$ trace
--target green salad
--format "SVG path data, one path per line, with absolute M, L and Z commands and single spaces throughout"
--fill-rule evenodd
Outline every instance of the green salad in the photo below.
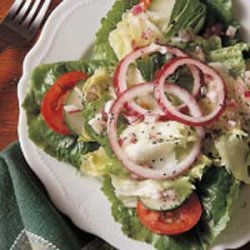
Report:
M 97 32 L 91 59 L 42 65 L 34 69 L 30 77 L 29 87 L 23 106 L 26 110 L 30 139 L 48 154 L 62 161 L 69 163 L 84 174 L 102 180 L 102 190 L 112 205 L 112 214 L 115 221 L 121 224 L 122 231 L 130 238 L 148 243 L 160 250 L 202 250 L 209 249 L 216 239 L 227 226 L 242 186 L 250 184 L 250 77 L 250 45 L 244 42 L 240 35 L 238 22 L 233 17 L 231 0 L 116 0 L 112 8 L 102 20 L 100 28 Z

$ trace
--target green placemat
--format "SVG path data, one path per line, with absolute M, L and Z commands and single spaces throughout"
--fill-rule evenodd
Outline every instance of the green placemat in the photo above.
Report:
M 69 219 L 58 211 L 51 202 L 43 186 L 37 177 L 33 173 L 25 160 L 21 151 L 19 143 L 15 143 L 10 146 L 4 151 L 0 153 L 0 233 L 0 250 L 81 250 L 113 250 L 115 249 L 102 240 L 96 237 L 82 231 L 74 226 Z

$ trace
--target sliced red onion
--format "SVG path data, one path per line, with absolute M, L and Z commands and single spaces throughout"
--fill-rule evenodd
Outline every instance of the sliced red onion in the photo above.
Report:
M 246 98 L 250 98 L 250 91 L 248 90 L 244 92 L 244 94 Z
M 170 167 L 168 163 L 161 169 L 152 169 L 141 166 L 136 163 L 129 158 L 122 147 L 119 142 L 120 140 L 117 130 L 117 126 L 118 120 L 120 114 L 124 109 L 124 105 L 139 96 L 143 93 L 151 93 L 154 89 L 154 85 L 151 83 L 143 83 L 134 86 L 125 91 L 119 97 L 114 103 L 112 107 L 109 115 L 108 124 L 107 128 L 109 141 L 113 151 L 116 156 L 125 167 L 132 173 L 136 175 L 144 178 L 155 179 L 172 179 L 180 175 L 189 169 L 195 161 L 200 154 L 201 142 L 203 134 L 203 128 L 196 128 L 198 138 L 193 147 L 188 155 L 184 160 L 179 163 L 174 163 Z M 197 103 L 192 104 L 184 102 L 190 109 L 190 113 L 195 117 L 200 117 L 201 113 L 200 109 Z M 176 94 L 182 89 L 176 85 L 167 84 L 168 92 L 172 94 Z M 189 97 L 194 99 L 186 90 L 183 90 Z M 189 101 L 188 97 L 186 101 Z
M 131 9 L 131 11 L 133 15 L 137 15 L 144 11 L 144 5 L 141 3 L 140 3 L 136 5 Z
M 187 57 L 188 55 L 177 48 L 172 47 L 163 45 L 156 44 L 152 44 L 146 47 L 140 48 L 135 50 L 124 58 L 118 65 L 114 74 L 113 83 L 114 88 L 117 96 L 121 95 L 128 87 L 127 84 L 127 76 L 128 70 L 130 65 L 143 56 L 157 52 L 163 54 L 163 55 L 168 53 L 171 55 L 178 57 Z M 192 94 L 196 97 L 199 93 L 201 84 L 200 73 L 196 67 L 192 65 L 188 66 L 193 76 L 194 80 Z M 133 102 L 127 105 L 127 109 L 133 110 L 132 115 L 137 115 L 141 116 L 141 115 L 145 116 L 148 112 L 148 110 L 139 106 L 137 103 Z M 164 112 L 159 108 L 150 112 L 159 117 L 164 116 Z M 134 83 L 137 84 L 139 83 Z
M 164 55 L 165 53 L 166 55 L 168 51 L 170 51 L 168 47 L 167 46 L 163 46 L 156 44 L 152 44 L 146 47 L 140 48 L 139 48 L 135 50 L 129 54 L 123 59 L 120 62 L 116 69 L 115 74 L 114 72 L 113 84 L 115 91 L 117 95 L 118 96 L 128 88 L 127 83 L 127 74 L 129 66 L 133 63 L 138 59 L 143 56 L 157 52 L 158 52 Z
M 224 81 L 220 75 L 212 68 L 198 60 L 190 58 L 176 58 L 165 64 L 159 73 L 157 78 L 155 82 L 155 95 L 158 102 L 163 111 L 172 119 L 187 125 L 194 126 L 203 126 L 208 125 L 220 117 L 224 110 L 225 106 L 226 97 L 226 93 Z M 211 113 L 207 115 L 203 115 L 199 117 L 191 116 L 184 114 L 176 107 L 172 104 L 165 94 L 166 78 L 174 73 L 177 69 L 184 65 L 190 65 L 194 66 L 200 70 L 204 75 L 210 75 L 215 82 L 217 98 L 218 99 L 214 109 Z M 182 91 L 176 95 L 179 98 L 185 103 L 192 101 L 192 106 L 197 102 L 188 98 L 186 94 L 181 95 Z M 186 99 L 190 99 L 189 101 Z

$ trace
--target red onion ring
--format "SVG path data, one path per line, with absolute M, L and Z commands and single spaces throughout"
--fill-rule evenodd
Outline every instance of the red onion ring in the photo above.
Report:
M 225 108 L 226 95 L 225 84 L 223 79 L 214 69 L 198 60 L 190 58 L 176 58 L 165 64 L 158 74 L 155 83 L 155 95 L 159 105 L 162 109 L 168 116 L 169 118 L 190 126 L 203 126 L 208 125 L 219 118 L 223 112 Z M 214 81 L 216 81 L 216 92 L 218 95 L 218 101 L 215 108 L 211 113 L 207 115 L 203 115 L 199 117 L 190 116 L 182 113 L 177 107 L 173 106 L 166 96 L 165 93 L 166 78 L 175 72 L 177 68 L 184 65 L 191 65 L 197 68 L 203 73 L 211 76 Z M 193 99 L 192 106 L 196 103 Z M 180 95 L 175 95 L 178 97 Z
M 127 156 L 119 142 L 119 138 L 117 130 L 117 126 L 118 120 L 120 113 L 124 110 L 124 105 L 136 97 L 140 96 L 142 92 L 143 93 L 150 93 L 154 91 L 154 85 L 151 83 L 142 83 L 134 86 L 123 92 L 116 100 L 111 108 L 108 120 L 108 136 L 111 147 L 113 151 L 116 156 L 124 166 L 132 173 L 144 178 L 155 179 L 172 179 L 178 176 L 189 169 L 195 161 L 200 154 L 201 145 L 201 141 L 204 133 L 202 128 L 195 128 L 198 135 L 198 138 L 190 152 L 186 158 L 181 162 L 170 167 L 166 165 L 166 166 L 159 170 L 152 169 L 143 167 L 134 162 Z M 186 90 L 182 89 L 176 85 L 167 84 L 167 91 L 173 95 L 177 95 L 181 91 L 185 95 L 189 96 L 189 98 L 183 98 L 182 97 L 183 101 L 193 99 L 194 104 L 189 103 L 185 103 L 188 107 L 190 109 L 190 113 L 195 117 L 199 117 L 202 115 L 199 107 L 195 100 Z
M 188 55 L 177 48 L 172 47 L 163 45 L 156 44 L 152 44 L 143 48 L 139 48 L 134 51 L 126 56 L 118 65 L 114 74 L 113 80 L 113 84 L 115 91 L 116 95 L 119 96 L 128 88 L 126 79 L 129 66 L 131 64 L 141 57 L 153 53 L 158 52 L 162 54 L 167 54 L 168 52 L 173 55 L 179 57 L 187 57 Z M 194 78 L 194 81 L 192 93 L 195 97 L 199 94 L 200 86 L 201 86 L 200 81 L 200 73 L 198 69 L 194 66 L 188 66 Z M 139 105 L 134 102 L 127 104 L 127 109 L 129 110 L 128 117 L 130 114 L 134 116 L 138 115 L 139 116 L 144 116 L 148 114 L 148 110 L 139 106 Z M 159 117 L 164 116 L 164 112 L 160 109 L 153 110 L 151 114 Z

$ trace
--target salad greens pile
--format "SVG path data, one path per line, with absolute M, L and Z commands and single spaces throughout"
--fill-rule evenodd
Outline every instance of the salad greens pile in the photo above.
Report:
M 136 0 L 116 0 L 112 8 L 102 20 L 101 26 L 96 35 L 94 50 L 91 59 L 42 65 L 34 69 L 30 77 L 29 89 L 23 105 L 26 111 L 30 138 L 33 142 L 47 153 L 61 161 L 68 162 L 86 174 L 97 177 L 102 177 L 103 183 L 102 190 L 112 204 L 112 212 L 114 219 L 122 225 L 123 232 L 133 239 L 150 243 L 157 249 L 162 250 L 169 249 L 204 250 L 209 248 L 221 232 L 226 228 L 242 185 L 250 184 L 250 153 L 249 140 L 250 130 L 247 125 L 250 118 L 249 100 L 245 97 L 250 86 L 250 78 L 247 60 L 247 56 L 250 46 L 240 39 L 238 22 L 233 17 L 231 0 L 153 0 L 148 9 L 137 15 L 133 14 L 131 9 L 140 2 Z M 188 173 L 173 180 L 161 181 L 143 181 L 130 178 L 130 173 L 116 157 L 111 147 L 105 131 L 105 126 L 96 123 L 99 119 L 100 112 L 114 97 L 112 86 L 112 79 L 116 66 L 122 58 L 134 50 L 134 46 L 142 47 L 156 42 L 173 46 L 182 50 L 191 56 L 208 64 L 221 74 L 226 84 L 228 108 L 216 123 L 206 127 L 206 133 L 201 155 Z M 202 215 L 198 224 L 191 230 L 176 236 L 160 235 L 152 232 L 141 224 L 136 212 L 135 205 L 138 197 L 143 196 L 149 186 L 159 188 L 170 187 L 176 190 L 180 197 L 187 197 L 195 190 L 202 205 Z M 83 126 L 81 134 L 61 135 L 56 132 L 47 125 L 41 113 L 41 106 L 44 96 L 58 78 L 64 74 L 73 71 L 83 71 L 90 77 L 83 83 L 82 92 L 84 99 L 81 115 Z M 135 82 L 152 81 L 156 73 L 167 61 L 166 57 L 159 53 L 154 53 L 149 56 L 140 58 L 135 64 L 130 66 L 128 82 Z M 196 139 L 192 129 L 186 125 L 180 126 L 169 122 L 170 131 L 175 137 L 175 144 L 170 139 L 165 146 L 170 149 L 168 158 L 182 157 L 186 154 Z M 178 79 L 178 84 L 190 91 L 190 75 L 184 73 L 180 70 L 169 78 L 170 83 Z M 126 137 L 126 123 L 121 119 L 118 125 L 119 135 Z M 200 103 L 208 111 L 212 108 L 210 103 L 205 100 Z M 143 127 L 138 126 L 134 131 L 140 131 Z M 144 31 L 150 28 L 150 36 Z M 129 146 L 123 149 L 131 153 Z M 233 108 L 237 102 L 237 111 Z M 134 154 L 135 160 L 140 156 Z M 158 150 L 152 154 L 159 154 Z M 238 151 L 237 155 L 231 153 Z M 147 141 L 141 141 L 146 145 Z

